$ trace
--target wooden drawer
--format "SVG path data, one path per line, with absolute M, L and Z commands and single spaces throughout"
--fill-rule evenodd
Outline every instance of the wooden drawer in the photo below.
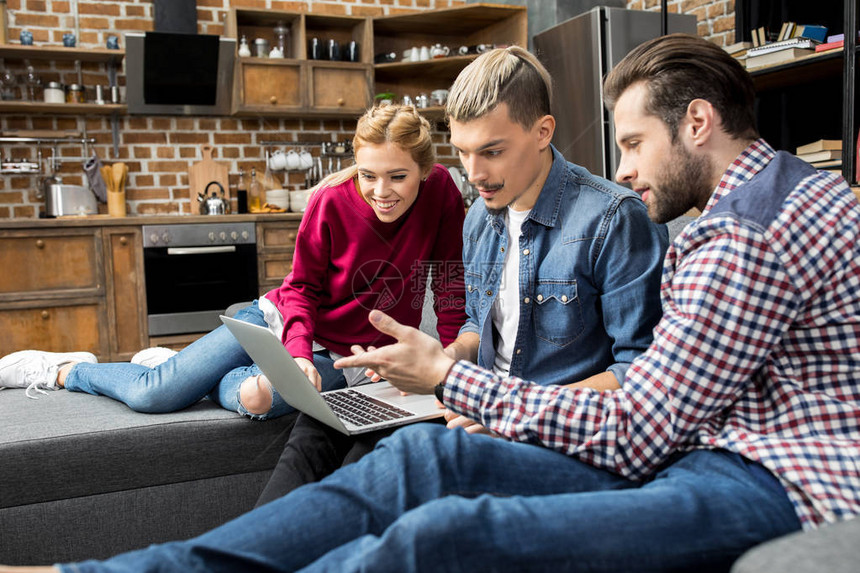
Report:
M 258 276 L 261 287 L 266 284 L 271 285 L 278 286 L 282 283 L 284 278 L 292 269 L 292 254 L 281 256 L 275 256 L 271 255 L 260 258 L 258 262 Z
M 277 222 L 275 223 L 258 223 L 256 228 L 258 253 L 289 251 L 291 254 L 294 249 L 299 226 L 299 222 Z
M 6 350 L 36 349 L 56 352 L 87 351 L 98 355 L 101 360 L 107 357 L 106 340 L 106 327 L 103 321 L 105 310 L 102 301 L 64 300 L 45 301 L 37 306 L 30 302 L 28 306 L 21 305 L 0 310 L 0 347 L 5 355 Z
M 103 266 L 99 232 L 91 229 L 69 229 L 65 230 L 46 230 L 38 232 L 0 231 L 0 269 L 7 271 L 0 283 L 0 300 L 19 300 L 23 298 L 43 298 L 47 296 L 56 296 L 57 291 L 67 291 L 71 295 L 93 295 L 103 291 L 101 280 Z

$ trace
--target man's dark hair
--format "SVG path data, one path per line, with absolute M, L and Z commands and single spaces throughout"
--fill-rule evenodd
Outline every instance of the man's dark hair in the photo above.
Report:
M 646 110 L 666 123 L 674 141 L 677 136 L 680 122 L 686 113 L 689 103 L 696 98 L 708 101 L 719 113 L 724 131 L 736 139 L 753 139 L 759 137 L 755 125 L 754 107 L 755 93 L 751 77 L 736 59 L 710 41 L 686 34 L 673 34 L 648 41 L 634 48 L 607 76 L 604 83 L 604 102 L 611 112 L 621 95 L 634 84 L 645 81 L 649 94 Z

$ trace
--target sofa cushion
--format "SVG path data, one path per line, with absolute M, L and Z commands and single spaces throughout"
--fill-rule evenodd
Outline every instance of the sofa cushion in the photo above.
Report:
M 182 411 L 165 414 L 140 414 L 113 399 L 66 391 L 54 391 L 35 400 L 26 397 L 23 390 L 3 390 L 0 397 L 0 508 L 113 492 L 271 469 L 277 461 L 295 418 L 295 414 L 267 421 L 254 421 L 223 409 L 210 401 L 204 400 Z

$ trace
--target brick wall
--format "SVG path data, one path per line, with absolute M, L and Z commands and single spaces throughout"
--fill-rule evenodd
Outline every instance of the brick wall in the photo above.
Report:
M 110 116 L 3 115 L 0 119 L 0 131 L 29 130 L 47 130 L 59 133 L 83 133 L 97 142 L 85 151 L 97 153 L 105 164 L 122 161 L 128 164 L 127 202 L 129 214 L 180 214 L 189 212 L 187 172 L 190 164 L 201 159 L 201 148 L 205 143 L 215 147 L 214 159 L 229 163 L 231 186 L 235 187 L 240 167 L 248 174 L 253 166 L 261 176 L 265 170 L 265 152 L 259 141 L 283 141 L 286 150 L 291 143 L 349 140 L 355 126 L 354 120 L 313 120 L 258 118 L 147 116 L 122 116 L 117 119 L 119 138 L 118 155 L 114 156 Z M 9 37 L 15 44 L 23 28 L 32 31 L 36 45 L 61 45 L 63 33 L 75 31 L 75 3 L 79 14 L 78 47 L 104 47 L 108 35 L 122 36 L 122 32 L 151 30 L 153 25 L 153 2 L 147 0 L 7 0 L 9 15 Z M 317 0 L 295 1 L 263 0 L 197 0 L 199 32 L 221 34 L 226 11 L 231 7 L 301 11 L 318 14 L 375 16 L 442 8 L 465 4 L 457 0 Z M 39 177 L 34 175 L 0 175 L 0 218 L 33 218 L 44 210 L 44 201 L 37 192 Z M 62 162 L 59 173 L 64 183 L 83 184 L 81 145 L 63 144 L 55 149 Z M 34 62 L 43 82 L 56 80 L 66 84 L 78 82 L 74 63 Z M 81 67 L 83 85 L 108 85 L 104 65 L 83 63 Z M 0 144 L 2 158 L 37 158 L 37 147 L 29 144 Z M 436 129 L 437 153 L 453 164 L 455 160 L 443 129 Z M 292 172 L 289 176 L 288 187 L 297 189 L 304 186 L 304 173 Z M 24 62 L 10 60 L 7 64 L 17 75 L 24 72 Z M 50 145 L 41 148 L 44 158 L 53 154 Z
M 130 215 L 189 213 L 187 172 L 190 164 L 201 159 L 201 148 L 205 143 L 215 146 L 214 159 L 229 163 L 231 186 L 235 186 L 240 167 L 249 174 L 252 166 L 261 174 L 265 171 L 264 150 L 259 141 L 283 141 L 286 150 L 290 143 L 336 141 L 350 138 L 355 125 L 353 120 L 317 120 L 213 117 L 123 116 L 117 118 L 118 153 L 114 156 L 111 117 L 105 116 L 3 115 L 0 119 L 0 131 L 29 130 L 82 133 L 97 142 L 88 149 L 66 144 L 55 148 L 62 162 L 58 173 L 66 183 L 81 184 L 83 155 L 94 152 L 107 164 L 118 160 L 128 163 L 127 201 Z M 75 20 L 79 21 L 78 47 L 103 47 L 108 35 L 122 36 L 122 32 L 151 30 L 153 25 L 153 2 L 144 0 L 7 0 L 9 15 L 9 37 L 15 43 L 24 27 L 33 33 L 36 44 L 61 45 L 63 33 L 75 31 Z M 231 6 L 260 9 L 277 9 L 315 13 L 377 16 L 463 5 L 463 0 L 197 0 L 199 32 L 221 34 L 226 12 Z M 699 33 L 724 45 L 733 41 L 734 0 L 669 0 L 670 9 L 699 16 Z M 32 175 L 0 175 L 0 218 L 33 218 L 44 208 L 44 201 L 37 192 L 39 177 Z M 73 63 L 33 62 L 44 82 L 77 83 L 78 73 Z M 104 65 L 85 63 L 81 65 L 82 83 L 87 86 L 108 85 Z M 2 158 L 36 158 L 38 149 L 34 145 L 0 144 Z M 438 125 L 434 133 L 439 158 L 445 163 L 456 163 L 445 129 Z M 659 10 L 659 0 L 632 0 L 628 6 L 634 9 Z M 304 181 L 303 173 L 291 173 L 286 183 L 289 188 L 302 188 Z M 10 61 L 6 63 L 17 75 L 23 73 L 23 62 Z M 53 155 L 50 145 L 40 148 L 44 157 Z
M 730 45 L 735 42 L 734 34 L 735 22 L 735 0 L 668 0 L 667 5 L 670 12 L 696 15 L 698 20 L 698 35 L 709 39 L 722 46 Z M 661 7 L 661 0 L 629 0 L 627 4 L 628 9 L 660 11 Z

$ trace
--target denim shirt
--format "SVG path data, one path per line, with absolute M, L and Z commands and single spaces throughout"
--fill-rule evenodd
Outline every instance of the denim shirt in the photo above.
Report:
M 636 194 L 569 162 L 552 146 L 553 164 L 539 196 L 523 225 L 519 245 L 520 318 L 509 374 L 545 385 L 571 383 L 608 370 L 622 383 L 631 361 L 650 345 L 653 329 L 662 314 L 659 293 L 663 259 L 669 241 L 666 227 L 650 222 L 645 205 Z M 495 330 L 490 312 L 499 290 L 508 241 L 504 212 L 491 213 L 480 199 L 471 206 L 464 225 L 464 262 L 467 320 L 459 333 L 474 332 L 480 336 L 478 365 L 492 370 L 495 353 Z

